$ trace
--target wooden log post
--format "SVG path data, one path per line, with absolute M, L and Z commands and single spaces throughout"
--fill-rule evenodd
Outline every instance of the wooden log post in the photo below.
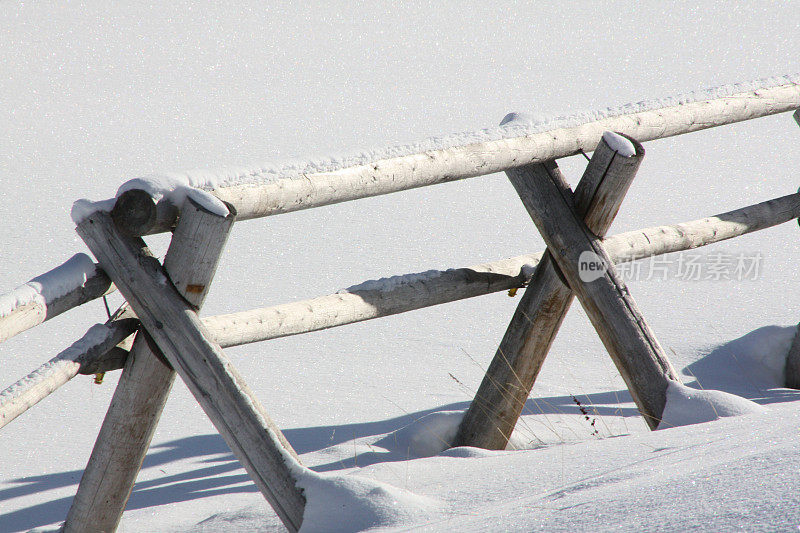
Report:
M 138 334 L 128 358 L 66 520 L 65 531 L 114 531 L 119 523 L 171 389 L 176 374 L 171 367 L 153 353 L 144 334 Z M 235 216 L 221 217 L 208 212 L 188 199 L 165 258 L 165 268 L 175 286 L 187 301 L 198 309 L 203 303 L 234 220 Z M 145 191 L 128 191 L 111 213 L 118 227 L 129 222 L 132 215 L 155 211 L 155 202 Z
M 77 230 L 139 318 L 152 341 L 181 377 L 260 490 L 290 531 L 296 531 L 302 522 L 305 499 L 303 492 L 296 484 L 295 476 L 302 468 L 296 454 L 219 346 L 209 340 L 209 335 L 191 304 L 184 299 L 169 280 L 163 267 L 151 254 L 141 239 L 125 236 L 118 231 L 107 213 L 97 210 L 79 224 Z M 192 292 L 195 279 L 187 279 L 186 292 Z
M 575 211 L 572 194 L 554 161 L 507 171 L 508 176 L 545 241 L 555 262 L 569 286 L 575 293 L 626 383 L 641 414 L 652 429 L 657 429 L 666 403 L 666 394 L 669 380 L 680 382 L 678 375 L 670 363 L 625 285 L 616 273 L 613 264 L 600 239 L 589 230 Z
M 792 344 L 786 358 L 784 373 L 784 380 L 786 388 L 800 389 L 800 324 L 798 324 Z M 800 110 L 796 110 L 793 116 L 799 127 L 800 125 Z
M 800 324 L 798 325 L 795 332 L 795 335 L 786 359 L 784 376 L 785 385 L 787 388 L 800 389 Z
M 497 351 L 453 441 L 453 446 L 471 446 L 489 449 L 504 449 L 517 422 L 547 354 L 574 297 L 570 288 L 563 283 L 549 251 L 546 251 L 528 287 L 524 293 Z M 587 228 L 602 238 L 609 228 L 635 176 L 644 155 L 644 150 L 640 143 L 606 132 L 596 149 L 578 185 L 574 197 L 576 213 L 584 218 Z

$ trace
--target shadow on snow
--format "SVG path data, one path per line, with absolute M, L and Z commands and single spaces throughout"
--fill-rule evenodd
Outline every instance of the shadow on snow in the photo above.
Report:
M 193 500 L 221 494 L 258 492 L 219 434 L 209 434 L 178 439 L 152 447 L 143 464 L 143 469 L 159 469 L 165 476 L 139 482 L 135 486 L 127 507 L 131 510 Z M 699 360 L 684 369 L 684 374 L 695 379 L 693 386 L 730 392 L 763 404 L 800 400 L 800 392 L 775 387 L 781 371 L 773 361 L 754 361 L 754 355 L 764 351 L 765 344 L 781 346 L 791 341 L 793 328 L 767 326 L 718 347 Z M 469 402 L 459 402 L 386 420 L 331 426 L 286 429 L 284 433 L 299 454 L 314 452 L 353 440 L 386 434 L 404 427 L 429 414 L 442 411 L 465 410 Z M 0 531 L 26 530 L 64 520 L 72 499 L 65 497 L 0 514 Z M 58 473 L 11 480 L 0 484 L 0 504 L 15 498 L 64 487 L 76 487 L 82 471 L 74 470 Z M 636 409 L 619 405 L 632 402 L 627 390 L 576 396 L 597 415 L 637 416 Z M 317 471 L 332 471 L 384 462 L 408 460 L 408 453 L 382 448 L 313 467 Z M 572 396 L 528 399 L 524 414 L 579 414 Z M 193 459 L 202 466 L 191 471 L 170 475 L 163 467 L 175 461 Z M 382 446 L 389 438 L 384 438 L 378 446 Z

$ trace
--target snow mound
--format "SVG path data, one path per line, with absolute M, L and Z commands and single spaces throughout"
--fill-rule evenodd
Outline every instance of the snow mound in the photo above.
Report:
M 777 326 L 764 326 L 741 337 L 716 348 L 700 360 L 686 367 L 684 374 L 696 378 L 706 388 L 722 389 L 749 397 L 762 397 L 765 389 L 784 387 L 784 369 L 787 355 L 797 330 L 796 326 L 787 327 Z
M 676 382 L 670 382 L 667 392 L 667 401 L 660 424 L 658 429 L 695 424 L 712 421 L 722 417 L 728 417 L 765 412 L 766 408 L 740 396 L 717 390 L 697 390 Z
M 440 504 L 436 500 L 415 494 L 407 490 L 376 481 L 354 476 L 342 475 L 323 475 L 308 473 L 299 478 L 298 484 L 305 492 L 307 502 L 300 531 L 304 533 L 323 532 L 350 532 L 361 531 L 377 527 L 385 527 L 398 526 L 404 523 L 423 520 L 433 516 L 440 510 Z
M 457 411 L 441 411 L 429 414 L 418 419 L 410 424 L 391 433 L 376 443 L 378 445 L 390 450 L 398 451 L 409 457 L 422 458 L 437 455 L 449 448 L 455 436 L 465 412 L 461 410 Z
M 450 448 L 466 411 L 441 411 L 429 414 L 418 419 L 410 424 L 387 435 L 375 444 L 388 450 L 398 452 L 408 458 L 422 458 L 443 455 L 454 457 L 481 457 L 495 452 L 468 447 Z M 528 448 L 524 439 L 512 434 L 506 450 L 520 450 Z

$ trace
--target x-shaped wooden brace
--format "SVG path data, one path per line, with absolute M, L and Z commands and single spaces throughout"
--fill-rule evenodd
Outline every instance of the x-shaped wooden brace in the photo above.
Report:
M 140 320 L 143 328 L 137 335 L 64 527 L 64 532 L 115 531 L 121 517 L 177 372 L 265 497 L 290 531 L 297 531 L 302 521 L 305 499 L 301 489 L 296 484 L 298 473 L 303 469 L 295 452 L 272 421 L 221 348 L 211 340 L 197 314 L 207 292 L 235 217 L 234 209 L 227 218 L 208 211 L 188 198 L 184 205 L 163 266 L 150 253 L 142 239 L 122 234 L 108 213 L 97 211 L 79 224 L 77 230 Z M 137 191 L 127 197 L 131 204 L 154 207 L 152 199 L 145 192 Z
M 554 161 L 508 170 L 507 174 L 548 247 L 523 296 L 498 350 L 452 444 L 504 450 L 520 415 L 547 353 L 572 301 L 576 295 L 625 381 L 641 413 L 651 428 L 656 429 L 664 410 L 668 380 L 680 380 L 615 269 L 602 243 L 602 238 L 608 230 L 633 179 L 644 154 L 641 144 L 631 139 L 636 153 L 623 155 L 611 147 L 625 141 L 608 132 L 598 145 L 574 194 L 565 181 Z M 587 263 L 603 268 L 599 271 L 581 273 L 580 262 Z

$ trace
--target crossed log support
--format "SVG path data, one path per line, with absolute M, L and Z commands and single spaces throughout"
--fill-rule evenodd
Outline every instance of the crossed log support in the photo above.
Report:
M 300 528 L 306 501 L 297 481 L 305 470 L 294 451 L 197 316 L 211 282 L 236 214 L 231 205 L 228 217 L 211 213 L 189 198 L 183 206 L 163 267 L 149 252 L 141 238 L 126 234 L 126 225 L 135 224 L 140 212 L 151 218 L 156 209 L 151 197 L 141 191 L 128 191 L 124 199 L 125 212 L 95 212 L 79 224 L 77 230 L 131 307 L 118 317 L 120 324 L 135 314 L 141 325 L 64 527 L 64 531 L 114 531 L 118 525 L 177 372 L 290 532 Z M 659 426 L 670 381 L 681 381 L 613 266 L 621 254 L 612 246 L 610 255 L 602 239 L 614 218 L 643 158 L 644 150 L 638 141 L 607 132 L 600 141 L 574 194 L 564 180 L 554 160 L 506 171 L 511 181 L 548 247 L 537 267 L 476 396 L 461 425 L 453 444 L 496 449 L 505 448 L 547 353 L 575 294 L 578 298 L 625 381 L 641 413 L 652 430 Z M 800 376 L 800 334 L 787 361 L 787 380 L 790 367 Z M 601 267 L 587 274 L 583 265 Z
M 296 531 L 302 523 L 305 500 L 302 490 L 296 485 L 297 475 L 303 469 L 296 454 L 220 347 L 214 343 L 196 313 L 204 300 L 235 216 L 234 210 L 226 218 L 210 212 L 187 198 L 163 266 L 151 255 L 141 238 L 126 236 L 107 213 L 98 210 L 79 224 L 77 230 L 141 321 L 142 328 L 137 335 L 86 469 L 63 528 L 65 532 L 114 531 L 118 525 L 177 372 L 265 497 L 290 531 Z M 154 201 L 143 192 L 141 198 L 145 209 Z
M 548 248 L 520 302 L 497 352 L 458 430 L 452 445 L 500 449 L 505 448 L 549 349 L 573 299 L 576 295 L 626 383 L 639 410 L 652 430 L 658 426 L 665 406 L 668 382 L 680 380 L 623 282 L 616 273 L 611 259 L 602 242 L 636 173 L 645 151 L 639 142 L 606 132 L 594 153 L 573 195 L 554 161 L 506 171 L 508 176 L 545 241 Z M 581 271 L 581 265 L 598 268 L 593 271 Z

